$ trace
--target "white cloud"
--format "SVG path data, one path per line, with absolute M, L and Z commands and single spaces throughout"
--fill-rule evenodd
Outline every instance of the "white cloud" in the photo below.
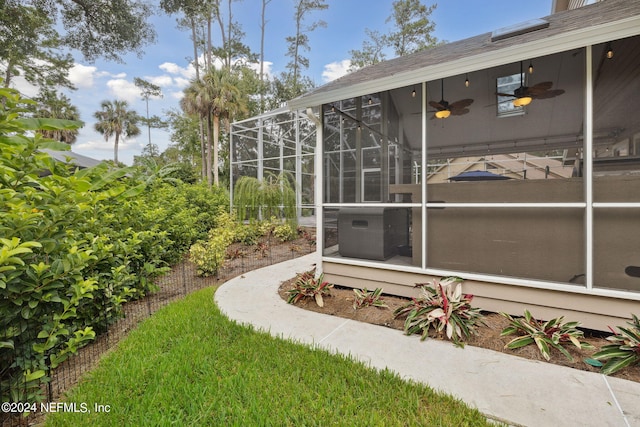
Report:
M 190 80 L 185 78 L 180 77 L 176 77 L 174 80 L 175 85 L 180 88 L 184 88 L 188 86 L 190 82 Z
M 181 100 L 184 96 L 184 92 L 182 91 L 174 91 L 169 94 L 170 97 L 177 100 Z
M 69 71 L 69 79 L 78 89 L 88 89 L 94 87 L 95 79 L 105 77 L 118 80 L 123 79 L 128 75 L 124 71 L 116 74 L 106 71 L 98 71 L 97 67 L 93 66 L 88 66 L 76 63 Z
M 195 71 L 194 67 L 190 64 L 186 67 L 182 67 L 174 63 L 169 62 L 165 62 L 159 66 L 160 69 L 168 73 L 173 75 L 177 75 L 187 79 L 191 79 L 195 77 Z
M 112 94 L 117 98 L 132 103 L 140 98 L 140 92 L 139 88 L 135 86 L 135 84 L 124 79 L 114 79 L 108 81 L 107 84 Z
M 273 63 L 274 62 L 266 61 L 262 64 L 264 64 L 263 71 L 265 75 L 265 78 L 270 79 L 273 77 L 273 73 L 272 69 Z M 259 74 L 260 72 L 260 64 L 259 62 L 257 63 L 252 63 L 248 64 L 249 67 Z
M 94 83 L 94 78 L 100 73 L 96 73 L 98 68 L 94 66 L 87 66 L 80 64 L 74 64 L 74 66 L 70 68 L 69 73 L 69 79 L 77 88 L 82 89 L 92 88 Z
M 126 77 L 128 75 L 124 72 L 114 74 L 110 72 L 106 71 L 100 71 L 96 73 L 96 77 L 108 77 L 116 79 L 122 79 Z
M 87 151 L 102 151 L 113 152 L 114 148 L 114 139 L 113 137 L 106 141 L 103 139 L 90 139 L 85 142 L 80 143 L 80 141 L 73 146 L 74 151 L 80 150 Z M 119 154 L 124 151 L 133 150 L 140 151 L 144 145 L 135 138 L 128 139 L 120 137 L 118 145 L 118 150 Z
M 21 92 L 22 95 L 32 98 L 38 95 L 39 89 L 38 87 L 33 85 L 27 81 L 23 76 L 17 75 L 19 76 L 13 76 L 11 80 L 11 87 L 16 89 Z
M 344 60 L 340 61 L 334 62 L 325 65 L 322 74 L 323 81 L 326 83 L 348 74 L 348 70 L 351 64 L 350 60 Z
M 146 80 L 151 83 L 158 86 L 163 87 L 174 85 L 174 80 L 171 76 L 163 75 L 161 76 L 149 77 L 145 77 L 145 81 Z

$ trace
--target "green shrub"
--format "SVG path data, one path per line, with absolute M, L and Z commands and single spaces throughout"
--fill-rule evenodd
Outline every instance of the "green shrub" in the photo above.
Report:
M 272 232 L 273 236 L 277 238 L 281 242 L 285 242 L 293 240 L 298 237 L 297 227 L 295 225 L 288 222 L 285 222 L 274 227 Z
M 46 381 L 49 367 L 53 368 L 121 316 L 123 303 L 143 296 L 155 288 L 154 279 L 168 270 L 168 265 L 179 260 L 197 238 L 206 238 L 208 230 L 215 225 L 217 211 L 229 209 L 227 191 L 177 183 L 154 183 L 150 187 L 135 178 L 131 168 L 112 168 L 104 164 L 81 171 L 55 160 L 42 149 L 68 149 L 68 145 L 48 140 L 33 131 L 41 128 L 58 129 L 77 127 L 82 123 L 50 119 L 22 118 L 27 102 L 16 91 L 0 87 L 0 255 L 0 388 L 15 390 L 14 401 L 31 401 L 39 398 L 40 383 Z
M 236 227 L 234 243 L 235 242 L 241 243 L 245 245 L 250 246 L 257 244 L 259 239 L 262 235 L 259 223 L 254 222 L 247 224 L 240 224 Z
M 209 232 L 208 240 L 194 244 L 190 249 L 190 253 L 191 259 L 197 267 L 198 274 L 205 276 L 216 275 L 225 262 L 228 245 L 234 242 L 236 225 L 234 218 L 229 213 L 221 212 L 216 219 L 217 226 Z

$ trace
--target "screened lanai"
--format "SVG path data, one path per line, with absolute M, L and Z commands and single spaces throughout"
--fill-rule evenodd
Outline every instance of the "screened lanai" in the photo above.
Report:
M 528 307 L 553 318 L 559 309 L 597 330 L 635 310 L 640 299 L 640 261 L 637 241 L 640 185 L 640 96 L 640 2 L 629 0 L 609 0 L 533 21 L 519 27 L 502 29 L 363 68 L 289 102 L 291 109 L 319 107 L 318 119 L 323 123 L 317 151 L 323 163 L 316 170 L 320 193 L 317 197 L 318 237 L 322 274 L 330 283 L 357 288 L 383 287 L 385 292 L 414 297 L 414 285 L 433 277 L 457 276 L 465 279 L 466 289 L 484 310 L 517 313 Z
M 316 141 L 316 126 L 308 117 L 304 110 L 292 110 L 281 108 L 241 121 L 232 123 L 231 128 L 230 149 L 231 183 L 230 187 L 232 201 L 234 185 L 240 177 L 249 176 L 262 180 L 271 176 L 285 175 L 295 186 L 297 215 L 300 223 L 314 225 L 314 157 Z

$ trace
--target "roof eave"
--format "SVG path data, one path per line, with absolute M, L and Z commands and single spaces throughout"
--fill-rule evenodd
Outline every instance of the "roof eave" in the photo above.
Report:
M 622 19 L 605 23 L 599 25 L 583 28 L 520 44 L 508 46 L 490 51 L 405 72 L 400 72 L 381 78 L 362 82 L 343 88 L 306 95 L 289 101 L 288 105 L 290 109 L 301 109 L 309 107 L 314 107 L 344 99 L 361 96 L 447 77 L 516 62 L 522 60 L 556 53 L 640 34 L 640 14 Z

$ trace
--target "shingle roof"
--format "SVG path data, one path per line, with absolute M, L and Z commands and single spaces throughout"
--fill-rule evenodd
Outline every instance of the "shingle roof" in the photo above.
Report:
M 57 161 L 72 164 L 77 166 L 81 168 L 87 168 L 95 166 L 103 162 L 99 160 L 70 151 L 58 151 L 46 149 L 41 149 L 39 150 L 48 154 Z
M 290 108 L 301 108 L 318 105 L 328 96 L 335 94 L 333 101 L 346 98 L 338 95 L 345 90 L 354 91 L 354 86 L 362 86 L 361 95 L 375 92 L 372 87 L 382 90 L 390 89 L 394 76 L 398 78 L 405 77 L 404 82 L 408 85 L 425 81 L 417 75 L 423 70 L 438 67 L 471 57 L 488 56 L 507 50 L 513 50 L 528 44 L 544 44 L 553 39 L 564 38 L 572 33 L 577 33 L 579 42 L 579 32 L 588 32 L 590 28 L 626 20 L 637 21 L 640 16 L 640 0 L 607 0 L 577 9 L 561 12 L 542 18 L 549 23 L 547 27 L 492 42 L 492 32 L 442 45 L 423 51 L 389 60 L 360 69 L 317 88 L 289 102 Z M 628 26 L 637 28 L 637 23 L 633 22 Z M 454 73 L 473 71 L 461 69 Z M 348 96 L 355 96 L 352 92 Z M 559 47 L 558 51 L 564 49 Z

